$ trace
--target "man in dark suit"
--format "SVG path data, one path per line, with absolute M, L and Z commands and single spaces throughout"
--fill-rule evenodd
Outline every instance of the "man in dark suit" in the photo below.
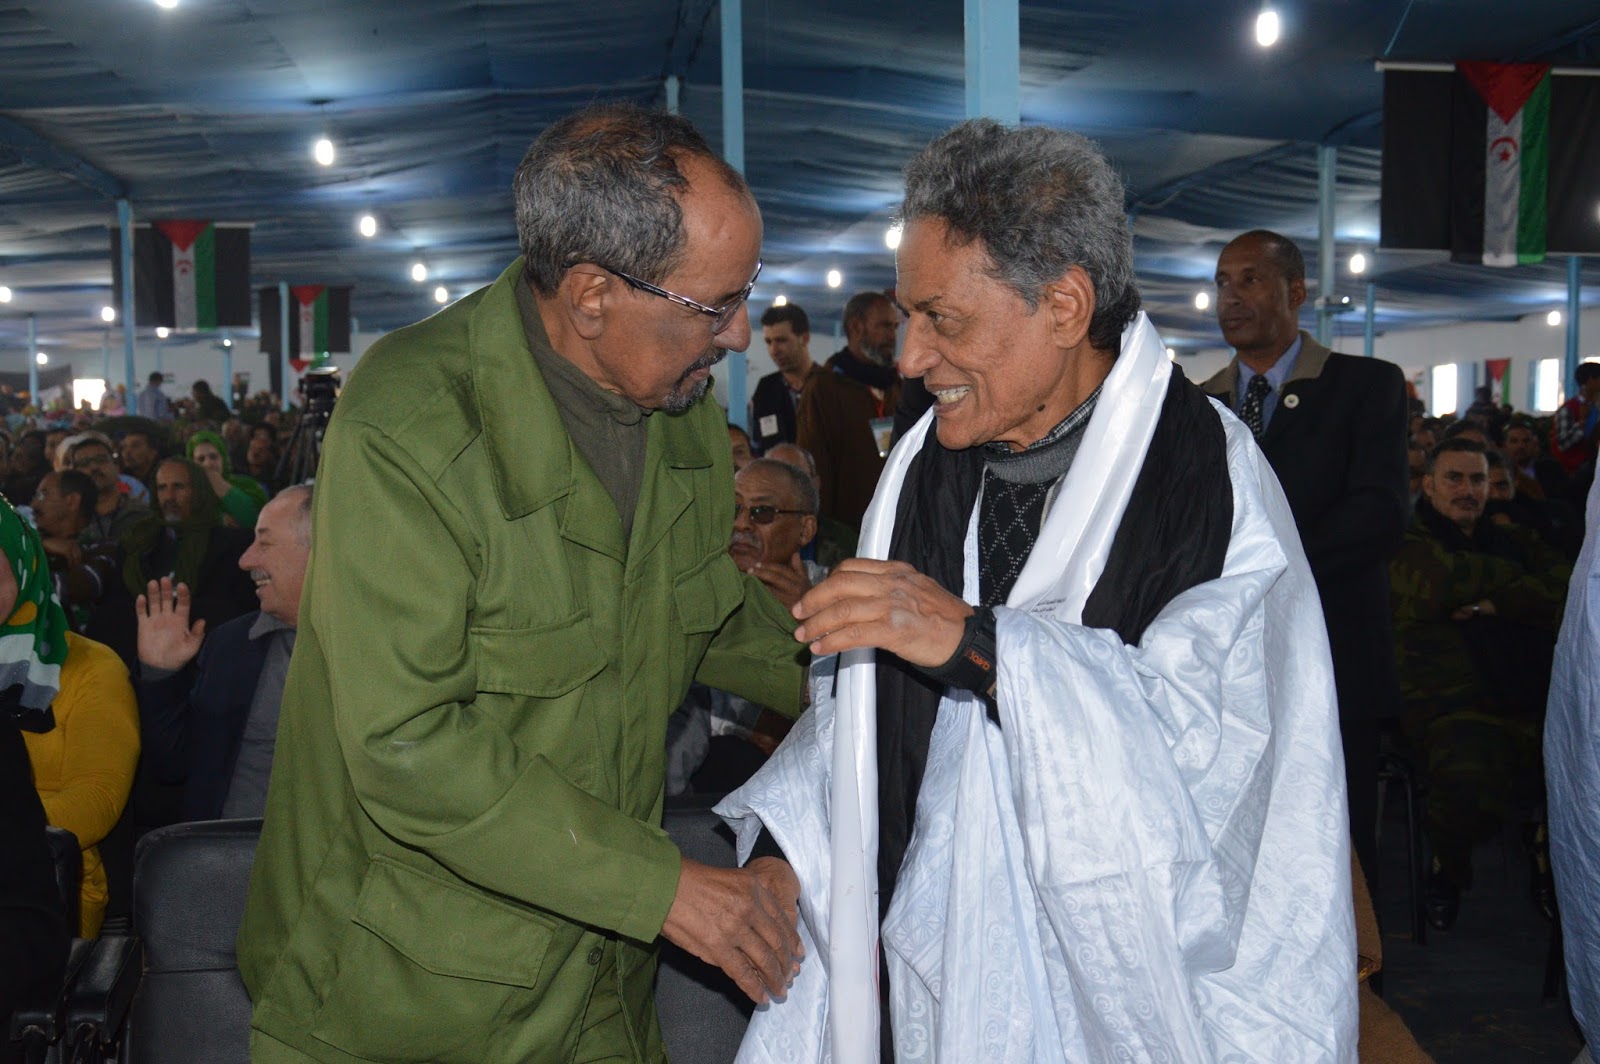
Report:
M 286 489 L 263 507 L 257 522 L 255 540 L 238 562 L 255 583 L 261 609 L 220 625 L 206 639 L 204 619 L 189 623 L 189 590 L 166 579 L 151 582 L 149 594 L 138 598 L 139 699 L 145 752 L 150 766 L 163 784 L 183 784 L 182 820 L 260 816 L 264 807 L 280 704 L 296 630 L 300 597 L 310 550 L 310 487 L 297 486 Z
M 1375 833 L 1379 722 L 1399 713 L 1399 697 L 1389 596 L 1388 562 L 1402 540 L 1409 509 L 1406 394 L 1401 370 L 1391 363 L 1333 353 L 1297 328 L 1298 313 L 1306 298 L 1304 259 L 1292 241 L 1271 231 L 1255 229 L 1225 246 L 1216 268 L 1216 313 L 1224 337 L 1236 351 L 1235 359 L 1201 387 L 1240 416 L 1255 433 L 1287 496 L 1321 597 L 1335 669 L 1354 847 L 1371 881 L 1377 867 Z
M 753 392 L 750 402 L 749 421 L 750 433 L 756 455 L 765 455 L 772 447 L 786 443 L 793 444 L 797 437 L 796 411 L 807 382 L 819 369 L 809 353 L 809 318 L 801 307 L 788 303 L 768 308 L 760 318 L 764 343 L 778 370 L 761 378 Z

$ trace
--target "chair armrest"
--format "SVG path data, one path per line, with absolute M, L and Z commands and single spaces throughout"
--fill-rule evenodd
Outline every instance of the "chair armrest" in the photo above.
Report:
M 142 974 L 143 956 L 141 940 L 136 936 L 105 936 L 94 941 L 94 947 L 67 996 L 64 1060 L 99 1060 L 112 1054 L 111 1050 L 120 1038 L 132 999 Z
M 44 1060 L 49 1049 L 60 1041 L 65 1031 L 67 999 L 92 949 L 95 940 L 74 939 L 71 943 L 61 984 L 51 991 L 18 1007 L 10 1018 L 9 1039 L 21 1043 L 19 1049 L 20 1059 L 29 1063 Z

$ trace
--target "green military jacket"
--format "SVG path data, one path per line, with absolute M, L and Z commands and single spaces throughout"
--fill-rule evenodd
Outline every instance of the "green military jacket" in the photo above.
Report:
M 1467 623 L 1451 619 L 1455 609 L 1486 599 L 1495 604 L 1497 618 L 1549 632 L 1552 642 L 1560 622 L 1572 566 L 1529 530 L 1513 525 L 1496 527 L 1494 533 L 1513 542 L 1526 564 L 1483 551 L 1449 546 L 1418 507 L 1400 547 L 1390 563 L 1391 597 L 1395 626 L 1395 646 L 1403 699 L 1409 707 L 1431 706 L 1437 712 L 1485 709 L 1486 694 L 1463 629 Z
M 605 948 L 616 952 L 614 993 L 625 1003 L 632 1059 L 661 1055 L 652 997 L 656 939 L 676 892 L 680 856 L 661 828 L 666 720 L 695 679 L 798 713 L 803 673 L 787 612 L 728 558 L 733 493 L 724 419 L 713 402 L 649 418 L 646 468 L 629 543 L 612 499 L 571 442 L 533 359 L 515 301 L 520 259 L 493 284 L 423 322 L 386 336 L 366 354 L 337 405 L 321 460 L 314 509 L 314 545 L 282 709 L 273 776 L 238 952 L 258 1031 L 317 1061 L 540 1062 L 569 1060 Z

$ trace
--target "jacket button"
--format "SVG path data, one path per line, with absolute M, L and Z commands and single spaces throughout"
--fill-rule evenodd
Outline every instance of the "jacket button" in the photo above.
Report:
M 602 948 L 598 945 L 591 948 L 587 956 L 587 961 L 589 965 L 596 966 L 600 963 L 603 955 Z

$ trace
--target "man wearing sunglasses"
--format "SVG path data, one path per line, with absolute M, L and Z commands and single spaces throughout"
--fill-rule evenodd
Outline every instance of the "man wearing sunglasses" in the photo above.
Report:
M 652 997 L 658 936 L 722 968 L 757 1002 L 782 994 L 799 964 L 795 877 L 781 860 L 758 860 L 740 869 L 712 868 L 682 857 L 660 828 L 667 718 L 695 680 L 795 715 L 803 677 L 788 613 L 730 559 L 732 472 L 722 412 L 704 397 L 713 365 L 751 340 L 745 304 L 760 268 L 761 219 L 748 187 L 684 119 L 622 105 L 599 105 L 555 122 L 531 147 L 513 181 L 522 256 L 495 283 L 373 346 L 342 396 L 326 437 L 313 522 L 318 549 L 308 569 L 262 834 L 238 957 L 254 1002 L 253 1061 L 665 1060 Z

